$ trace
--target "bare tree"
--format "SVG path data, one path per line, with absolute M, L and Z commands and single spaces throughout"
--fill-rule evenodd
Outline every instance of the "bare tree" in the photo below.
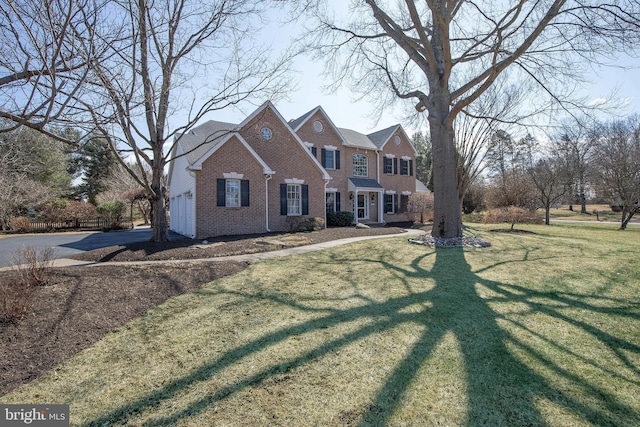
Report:
M 596 151 L 597 162 L 601 184 L 614 203 L 622 206 L 621 229 L 624 230 L 634 215 L 640 211 L 640 117 L 633 116 L 625 120 L 614 121 L 600 127 L 598 131 L 598 139 Z
M 522 102 L 522 88 L 513 85 L 507 87 L 497 84 L 492 87 L 473 104 L 469 105 L 456 119 L 454 125 L 455 133 L 454 138 L 457 155 L 456 160 L 458 197 L 462 207 L 464 196 L 469 189 L 480 177 L 485 170 L 490 159 L 497 151 L 495 144 L 497 135 L 507 137 L 507 142 L 512 143 L 510 135 L 504 130 L 516 124 L 524 117 L 517 113 Z
M 587 118 L 583 118 L 579 119 L 575 118 L 574 120 L 564 123 L 560 134 L 553 143 L 552 149 L 555 152 L 554 157 L 563 159 L 570 173 L 575 199 L 581 206 L 581 213 L 586 214 L 586 194 L 592 172 L 597 141 L 593 129 L 597 127 L 593 122 L 589 123 Z
M 501 78 L 528 79 L 541 90 L 540 104 L 572 106 L 570 99 L 585 63 L 616 52 L 632 52 L 638 37 L 640 5 L 635 1 L 614 1 L 605 3 L 595 0 L 578 1 L 558 0 L 543 2 L 515 1 L 509 2 L 433 0 L 423 2 L 414 0 L 396 1 L 363 0 L 355 3 L 348 22 L 342 22 L 321 12 L 321 6 L 315 9 L 319 22 L 312 44 L 331 66 L 337 83 L 349 79 L 355 89 L 368 94 L 382 105 L 392 104 L 398 100 L 414 100 L 417 111 L 427 111 L 433 150 L 435 204 L 433 235 L 450 238 L 462 236 L 461 216 L 456 181 L 456 154 L 454 140 L 454 123 L 459 114 L 477 100 Z M 304 2 L 308 9 L 311 2 Z
M 0 229 L 5 230 L 10 229 L 12 219 L 26 213 L 27 209 L 35 207 L 50 197 L 50 191 L 44 184 L 29 178 L 24 175 L 10 175 L 0 170 L 0 188 L 3 188 L 0 192 Z
M 65 138 L 65 134 L 52 131 L 47 125 L 52 122 L 63 123 L 68 120 L 67 113 L 82 85 L 87 72 L 87 60 L 80 47 L 79 40 L 89 40 L 90 30 L 96 23 L 96 7 L 92 0 L 11 0 L 0 3 L 0 47 L 0 117 L 7 119 L 0 124 L 0 133 L 14 130 L 21 126 L 27 126 L 54 138 L 73 144 L 75 140 Z
M 74 112 L 88 114 L 91 118 L 89 125 L 108 141 L 120 162 L 147 192 L 152 205 L 153 241 L 160 242 L 168 239 L 164 177 L 165 166 L 170 162 L 171 147 L 207 113 L 235 105 L 248 98 L 258 102 L 259 98 L 284 96 L 286 92 L 286 58 L 272 58 L 268 47 L 256 42 L 260 22 L 266 3 L 261 1 L 217 0 L 198 2 L 183 0 L 153 2 L 146 0 L 127 1 L 113 0 L 103 12 L 91 38 L 94 42 L 85 46 L 85 55 L 90 59 L 90 78 Z M 150 166 L 151 178 L 135 172 L 143 170 L 145 164 Z M 177 114 L 180 125 L 171 126 L 170 120 Z M 134 168 L 124 160 L 125 155 L 134 160 Z
M 551 206 L 560 201 L 571 188 L 569 171 L 566 164 L 562 158 L 547 157 L 537 161 L 535 165 L 529 169 L 529 174 L 535 187 L 538 201 L 541 206 L 545 208 L 545 224 L 550 225 L 550 210 Z

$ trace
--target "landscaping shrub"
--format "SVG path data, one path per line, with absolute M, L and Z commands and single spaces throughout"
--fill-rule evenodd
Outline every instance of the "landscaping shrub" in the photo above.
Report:
M 32 247 L 25 247 L 15 251 L 12 255 L 12 263 L 15 268 L 16 282 L 20 282 L 26 285 L 35 286 L 41 286 L 49 283 L 51 276 L 51 267 L 54 257 L 55 250 L 50 247 L 39 250 Z
M 32 305 L 33 296 L 35 288 L 27 282 L 18 280 L 0 278 L 0 321 L 5 322 L 14 322 L 20 319 L 29 313 Z
M 498 208 L 487 211 L 484 215 L 483 223 L 488 224 L 507 223 L 511 223 L 511 230 L 513 230 L 516 223 L 525 224 L 541 224 L 545 221 L 533 211 L 512 206 L 504 208 Z
M 0 278 L 0 321 L 7 322 L 15 322 L 28 314 L 31 308 L 36 286 L 41 286 L 49 283 L 52 273 L 51 268 L 54 252 L 53 248 L 47 248 L 39 251 L 32 247 L 25 247 L 14 252 L 12 258 L 14 269 L 8 279 Z
M 30 219 L 26 217 L 16 217 L 11 220 L 11 228 L 12 230 L 22 232 L 26 232 L 30 231 L 31 225 Z
M 325 224 L 324 219 L 317 217 L 288 217 L 287 221 L 289 225 L 289 230 L 294 232 L 311 231 L 317 231 L 323 229 Z
M 328 226 L 339 227 L 344 227 L 351 226 L 354 221 L 354 217 L 353 212 L 347 211 L 341 211 L 337 212 L 331 212 L 327 213 L 327 222 Z
M 117 229 L 120 224 L 124 210 L 124 204 L 120 201 L 114 200 L 112 201 L 108 201 L 101 204 L 96 208 L 99 215 L 106 220 L 108 224 L 107 229 Z

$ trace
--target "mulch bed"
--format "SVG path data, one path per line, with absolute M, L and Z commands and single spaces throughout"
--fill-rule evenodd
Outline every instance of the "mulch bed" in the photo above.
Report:
M 0 396 L 6 394 L 20 385 L 31 381 L 98 341 L 108 332 L 120 327 L 170 298 L 194 290 L 211 281 L 224 276 L 235 274 L 246 267 L 245 263 L 226 261 L 213 263 L 191 263 L 183 265 L 101 265 L 88 267 L 53 268 L 53 277 L 48 285 L 37 288 L 30 314 L 15 323 L 0 323 Z M 210 239 L 207 246 L 198 241 L 186 240 L 162 243 L 143 243 L 99 249 L 78 255 L 76 259 L 99 262 L 192 259 L 260 252 L 357 236 L 394 234 L 401 232 L 401 228 L 386 227 L 368 229 L 338 228 L 306 233 L 259 235 Z M 10 272 L 0 272 L 0 280 L 8 280 Z

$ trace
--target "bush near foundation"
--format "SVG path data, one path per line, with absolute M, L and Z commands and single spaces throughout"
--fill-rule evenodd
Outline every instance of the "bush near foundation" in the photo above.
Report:
M 331 227 L 347 227 L 352 225 L 354 221 L 354 216 L 353 212 L 347 211 L 340 211 L 338 212 L 331 212 L 327 213 L 327 225 Z
M 309 231 L 317 231 L 323 229 L 325 224 L 324 219 L 317 217 L 288 217 L 287 220 L 289 227 L 290 231 L 296 232 Z

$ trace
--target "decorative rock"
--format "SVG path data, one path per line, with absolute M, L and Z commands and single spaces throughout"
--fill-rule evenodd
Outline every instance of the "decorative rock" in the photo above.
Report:
M 357 223 L 355 227 L 355 228 L 360 229 L 368 229 L 371 228 L 367 225 L 362 223 Z
M 464 236 L 460 238 L 440 238 L 425 234 L 417 237 L 408 239 L 410 243 L 421 244 L 426 246 L 439 248 L 450 247 L 477 247 L 475 248 L 491 247 L 490 243 L 472 236 Z

